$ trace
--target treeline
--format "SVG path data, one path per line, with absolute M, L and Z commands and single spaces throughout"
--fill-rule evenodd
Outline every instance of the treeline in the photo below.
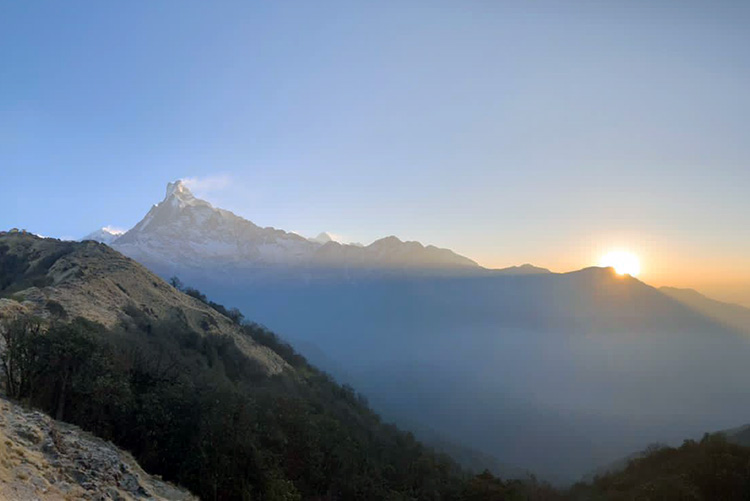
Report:
M 227 317 L 235 323 L 241 325 L 244 321 L 244 316 L 238 308 L 226 308 L 225 306 L 210 300 L 199 290 L 192 287 L 186 286 L 183 283 L 177 276 L 173 276 L 169 281 L 172 286 L 184 293 L 206 304 L 218 312 Z
M 577 484 L 569 491 L 569 497 L 576 500 L 729 500 L 750 499 L 750 448 L 728 442 L 723 433 L 707 434 L 699 441 L 687 440 L 679 447 L 660 446 L 652 448 L 643 457 L 631 460 L 624 470 L 599 476 L 590 484 Z
M 335 383 L 267 330 L 254 325 L 242 325 L 242 333 L 280 353 L 297 371 L 268 378 L 259 366 L 242 354 L 230 337 L 199 335 L 178 322 L 151 324 L 146 316 L 130 307 L 130 320 L 112 330 L 80 318 L 67 322 L 20 318 L 0 327 L 4 349 L 1 360 L 6 393 L 61 419 L 78 425 L 132 452 L 146 470 L 183 485 L 205 500 L 392 499 L 479 500 L 548 498 L 553 491 L 530 482 L 501 481 L 488 473 L 476 476 L 466 475 L 452 460 L 421 445 L 412 435 L 382 421 L 352 389 Z

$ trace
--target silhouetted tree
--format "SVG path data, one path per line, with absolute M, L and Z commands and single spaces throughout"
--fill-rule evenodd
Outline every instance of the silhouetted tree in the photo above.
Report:
M 171 285 L 178 290 L 182 291 L 184 289 L 184 285 L 182 281 L 176 276 L 172 276 L 169 280 L 170 285 Z

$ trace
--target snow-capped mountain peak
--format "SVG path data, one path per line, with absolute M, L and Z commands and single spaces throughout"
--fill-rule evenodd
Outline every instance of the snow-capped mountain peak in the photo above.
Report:
M 166 193 L 164 201 L 169 201 L 174 205 L 203 205 L 211 207 L 211 204 L 203 200 L 196 198 L 183 180 L 178 180 L 173 183 L 167 183 Z
M 323 232 L 313 239 L 307 239 L 299 235 L 270 227 L 262 228 L 252 222 L 195 197 L 183 181 L 168 183 L 164 199 L 153 207 L 137 225 L 113 242 L 113 247 L 125 254 L 163 273 L 176 273 L 183 269 L 245 271 L 271 267 L 283 267 L 313 273 L 315 269 L 326 270 L 339 269 L 418 268 L 465 269 L 479 267 L 476 263 L 449 250 L 423 246 L 417 242 L 403 242 L 395 237 L 387 237 L 365 247 L 338 243 L 333 235 Z
M 110 226 L 105 226 L 100 229 L 93 232 L 87 235 L 81 239 L 81 241 L 88 240 L 93 240 L 101 243 L 110 244 L 115 240 L 125 233 L 125 230 L 118 229 Z
M 308 239 L 311 241 L 316 243 L 323 244 L 334 241 L 339 241 L 333 237 L 330 233 L 326 232 L 320 232 L 316 237 Z
M 169 198 L 171 196 L 186 196 L 192 198 L 194 198 L 192 193 L 185 184 L 183 180 L 177 180 L 173 183 L 168 183 L 167 185 L 165 199 Z

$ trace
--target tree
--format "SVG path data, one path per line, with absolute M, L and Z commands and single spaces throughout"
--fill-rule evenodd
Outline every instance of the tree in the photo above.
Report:
M 39 373 L 40 365 L 38 361 L 38 343 L 42 335 L 42 323 L 40 319 L 26 316 L 11 321 L 5 324 L 0 324 L 0 356 L 5 384 L 5 389 L 8 396 L 15 399 L 29 398 L 35 389 L 35 383 Z
M 44 375 L 46 386 L 53 391 L 54 413 L 55 419 L 64 420 L 66 403 L 68 399 L 72 384 L 83 374 L 92 376 L 90 368 L 92 362 L 96 361 L 100 351 L 99 337 L 104 330 L 102 326 L 79 317 L 68 323 L 57 323 L 52 325 L 45 335 L 38 339 L 40 355 L 37 361 L 40 366 L 37 371 Z
M 170 285 L 171 285 L 178 290 L 183 291 L 184 289 L 184 285 L 182 281 L 176 276 L 172 276 L 169 280 Z

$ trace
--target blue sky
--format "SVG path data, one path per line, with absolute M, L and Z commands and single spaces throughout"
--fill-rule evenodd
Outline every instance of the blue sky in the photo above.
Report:
M 750 4 L 743 2 L 407 2 L 145 2 L 0 2 L 0 227 L 20 226 L 45 235 L 78 237 L 104 225 L 131 227 L 161 198 L 168 180 L 197 177 L 196 193 L 255 222 L 313 235 L 325 230 L 365 243 L 389 234 L 452 248 L 493 267 L 529 261 L 561 270 L 590 265 L 599 253 L 613 247 L 633 249 L 643 257 L 645 275 L 655 282 L 680 283 L 680 277 L 750 289 L 750 232 L 748 228 L 750 173 Z

